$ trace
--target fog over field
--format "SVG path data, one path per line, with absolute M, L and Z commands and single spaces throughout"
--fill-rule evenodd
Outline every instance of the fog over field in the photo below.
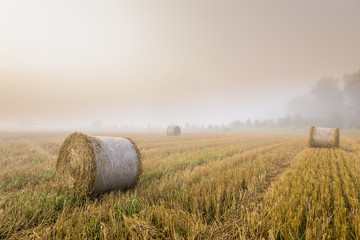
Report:
M 173 123 L 183 125 L 187 123 L 204 125 L 215 124 L 228 124 L 237 119 L 241 122 L 284 118 L 288 115 L 295 119 L 311 119 L 305 125 L 316 119 L 328 119 L 320 123 L 345 127 L 359 127 L 360 91 L 360 1 L 354 0 L 338 1 L 334 0 L 304 1 L 217 1 L 213 0 L 185 1 L 146 0 L 122 1 L 117 0 L 89 1 L 4 0 L 0 2 L 0 130 L 33 128 L 56 129 L 90 127 L 119 127 L 125 125 L 143 127 L 151 126 L 164 127 Z

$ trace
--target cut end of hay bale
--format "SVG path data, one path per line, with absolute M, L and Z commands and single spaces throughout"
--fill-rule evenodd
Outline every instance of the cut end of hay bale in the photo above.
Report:
M 309 147 L 312 147 L 313 143 L 313 136 L 312 138 L 314 130 L 315 127 L 313 126 L 311 126 L 310 129 L 308 140 Z
M 94 186 L 96 175 L 97 168 L 95 155 L 94 148 L 92 142 L 92 138 L 84 134 L 76 132 L 66 138 L 59 151 L 56 167 L 57 173 L 59 179 L 60 185 L 68 189 L 72 189 L 74 191 L 78 193 L 88 194 L 92 192 Z
M 339 146 L 339 128 L 319 128 L 312 126 L 311 128 L 310 126 L 309 139 L 309 145 L 310 147 L 329 148 L 338 148 Z
M 334 146 L 335 148 L 339 148 L 339 141 L 340 143 L 339 138 L 339 128 L 336 128 L 335 131 L 334 138 L 333 142 L 334 140 Z

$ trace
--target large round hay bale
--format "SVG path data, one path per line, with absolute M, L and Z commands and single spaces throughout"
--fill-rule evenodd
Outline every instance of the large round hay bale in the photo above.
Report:
M 78 193 L 91 194 L 96 194 L 113 190 L 126 189 L 135 185 L 141 170 L 141 163 L 140 154 L 135 144 L 130 140 L 125 138 L 105 137 L 93 137 L 81 133 L 75 132 L 66 138 L 59 151 L 56 167 L 58 177 L 61 185 Z
M 309 143 L 310 147 L 329 148 L 338 148 L 339 146 L 339 128 L 320 128 L 312 126 L 313 127 L 310 127 L 309 139 Z
M 167 135 L 170 136 L 179 136 L 181 134 L 181 130 L 179 126 L 169 126 L 167 129 Z

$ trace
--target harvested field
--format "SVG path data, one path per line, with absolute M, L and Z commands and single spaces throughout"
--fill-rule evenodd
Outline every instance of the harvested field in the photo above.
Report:
M 170 138 L 161 134 L 112 134 L 112 136 L 130 138 L 137 144 L 142 156 L 142 173 L 135 188 L 125 191 L 112 191 L 96 197 L 81 197 L 71 192 L 63 192 L 56 183 L 56 165 L 57 153 L 67 134 L 34 133 L 29 134 L 1 133 L 0 141 L 0 238 L 17 239 L 153 239 L 257 239 L 261 238 L 278 239 L 355 239 L 360 237 L 360 136 L 342 135 L 339 148 L 308 148 L 307 134 L 258 134 L 252 133 L 230 134 L 184 134 L 176 138 Z

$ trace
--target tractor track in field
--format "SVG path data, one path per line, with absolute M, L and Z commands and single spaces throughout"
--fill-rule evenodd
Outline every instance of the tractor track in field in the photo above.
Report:
M 258 211 L 258 204 L 263 201 L 265 194 L 271 187 L 273 183 L 283 176 L 286 172 L 295 162 L 296 158 L 300 152 L 301 152 L 306 148 L 301 148 L 296 151 L 290 157 L 286 158 L 282 161 L 274 164 L 272 169 L 266 174 L 265 178 L 264 183 L 260 185 L 257 189 L 256 193 L 248 198 L 242 202 L 243 207 L 238 214 L 240 214 L 239 217 L 231 221 L 227 222 L 215 221 L 217 222 L 212 223 L 214 229 L 209 236 L 209 239 L 216 239 L 225 232 L 234 232 L 234 229 L 234 228 L 238 228 L 235 231 L 237 234 L 232 235 L 230 234 L 226 236 L 229 238 L 239 238 L 239 234 L 246 234 L 247 231 L 236 227 L 245 223 L 243 222 L 248 220 L 243 218 L 240 216 L 246 208 L 246 212 L 251 212 Z
M 353 221 L 351 216 L 349 216 L 349 213 L 351 213 L 351 207 L 349 199 L 349 197 L 346 192 L 345 189 L 346 187 L 344 182 L 343 177 L 341 174 L 341 171 L 339 163 L 341 156 L 337 151 L 335 155 L 337 161 L 335 162 L 337 177 L 339 178 L 341 193 L 344 200 L 344 202 L 347 214 L 346 219 L 347 224 L 348 228 L 347 231 L 349 231 L 349 227 L 351 226 Z M 343 164 L 345 168 L 345 164 Z

